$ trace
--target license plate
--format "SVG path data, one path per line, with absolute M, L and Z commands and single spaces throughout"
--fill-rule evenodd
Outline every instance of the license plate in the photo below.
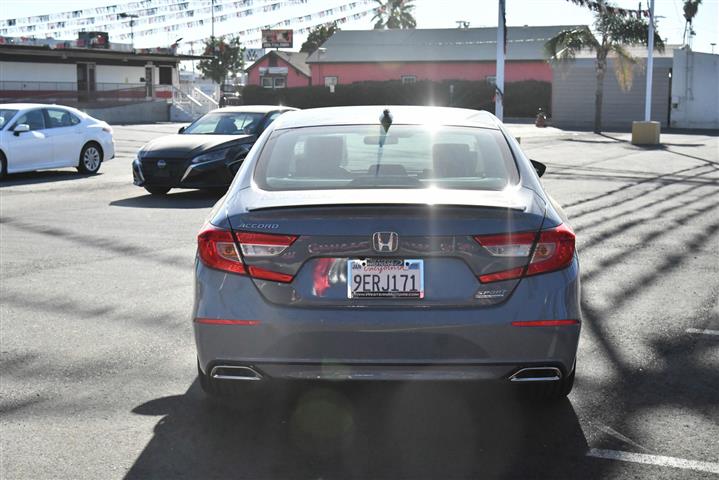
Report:
M 348 298 L 424 298 L 424 283 L 423 260 L 419 259 L 369 259 L 349 259 L 348 264 Z

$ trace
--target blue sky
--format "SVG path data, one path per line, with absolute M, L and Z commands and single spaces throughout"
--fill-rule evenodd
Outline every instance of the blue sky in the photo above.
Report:
M 497 0 L 415 0 L 416 9 L 415 14 L 418 28 L 455 28 L 457 20 L 467 20 L 473 26 L 497 26 Z M 593 14 L 587 9 L 562 0 L 507 0 L 507 25 L 591 24 Z M 0 0 L 0 19 L 14 18 L 125 3 L 128 0 Z M 697 15 L 694 28 L 697 34 L 693 42 L 694 51 L 711 52 L 710 42 L 719 43 L 719 0 L 704 0 Z M 682 0 L 655 0 L 660 34 L 671 43 L 681 43 L 684 21 L 682 14 Z M 279 13 L 283 18 L 317 11 L 349 2 L 351 0 L 308 0 L 308 4 L 290 7 Z M 261 19 L 244 19 L 241 24 L 228 22 L 216 25 L 216 33 L 221 34 L 269 23 L 273 17 L 267 16 Z M 165 46 L 173 42 L 179 35 L 174 31 L 135 40 L 138 47 Z M 372 27 L 371 17 L 367 16 L 360 20 L 344 24 L 343 29 L 366 29 Z M 639 0 L 614 0 L 616 5 L 626 8 L 637 8 Z M 193 31 L 195 37 L 209 36 L 209 26 L 207 32 Z M 297 48 L 303 42 L 302 36 L 297 36 L 295 41 Z M 644 8 L 649 0 L 642 0 Z M 719 45 L 714 49 L 719 54 Z M 269 15 L 279 15 L 275 12 Z

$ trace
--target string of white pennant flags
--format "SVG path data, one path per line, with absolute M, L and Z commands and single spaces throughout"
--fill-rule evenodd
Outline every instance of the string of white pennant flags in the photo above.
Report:
M 256 4 L 278 3 L 276 0 L 213 0 L 169 0 L 144 0 L 123 3 L 115 5 L 62 12 L 58 13 L 0 20 L 0 33 L 15 34 L 39 32 L 64 26 L 80 26 L 100 25 L 104 22 L 111 22 L 119 20 L 121 14 L 132 15 L 137 15 L 135 22 L 141 22 L 159 15 L 176 12 L 205 10 L 209 13 L 213 5 L 216 12 L 221 12 L 227 8 L 240 8 Z M 284 0 L 282 4 L 306 4 L 308 0 Z
M 186 0 L 153 0 L 152 8 L 145 8 L 149 2 L 145 1 L 69 12 L 62 14 L 44 15 L 19 19 L 11 26 L 7 25 L 14 20 L 0 21 L 0 35 L 18 35 L 32 38 L 55 37 L 71 38 L 79 32 L 90 29 L 94 31 L 113 31 L 113 38 L 126 41 L 132 37 L 144 37 L 209 25 L 212 20 L 214 7 L 214 22 L 218 24 L 242 18 L 269 12 L 279 11 L 282 7 L 309 3 L 309 0 L 215 0 L 213 8 L 211 0 L 195 0 L 191 3 Z M 289 18 L 263 27 L 280 26 L 286 27 L 299 23 L 313 22 L 317 25 L 331 21 L 345 22 L 359 13 L 361 17 L 376 9 L 355 11 L 358 7 L 365 7 L 372 0 L 358 0 L 305 15 Z M 347 15 L 329 20 L 324 17 L 336 16 L 345 12 L 352 12 Z M 93 10 L 99 14 L 94 17 L 82 16 Z M 121 12 L 138 16 L 138 18 L 121 17 Z M 28 24 L 42 19 L 50 22 Z M 248 31 L 240 31 L 239 36 L 247 35 Z M 251 29 L 250 33 L 257 32 L 261 29 Z M 134 12 L 128 6 L 137 8 Z M 110 23 L 99 23 L 105 21 Z

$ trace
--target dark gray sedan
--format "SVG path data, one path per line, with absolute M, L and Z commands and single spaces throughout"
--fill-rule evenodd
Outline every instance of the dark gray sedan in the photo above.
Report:
M 217 204 L 198 237 L 194 323 L 200 383 L 209 394 L 229 393 L 249 383 L 281 379 L 355 380 L 486 380 L 513 382 L 546 399 L 565 397 L 572 388 L 581 320 L 579 272 L 574 233 L 539 181 L 544 165 L 529 161 L 501 123 L 488 112 L 436 107 L 365 107 L 329 108 L 289 112 L 277 119 L 261 136 L 248 155 L 226 196 Z

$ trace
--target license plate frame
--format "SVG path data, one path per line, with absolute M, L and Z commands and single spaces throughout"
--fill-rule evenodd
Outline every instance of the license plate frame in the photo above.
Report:
M 371 258 L 347 259 L 347 299 L 413 299 L 420 300 L 424 298 L 424 259 Z M 358 275 L 362 276 L 358 279 L 354 278 Z

